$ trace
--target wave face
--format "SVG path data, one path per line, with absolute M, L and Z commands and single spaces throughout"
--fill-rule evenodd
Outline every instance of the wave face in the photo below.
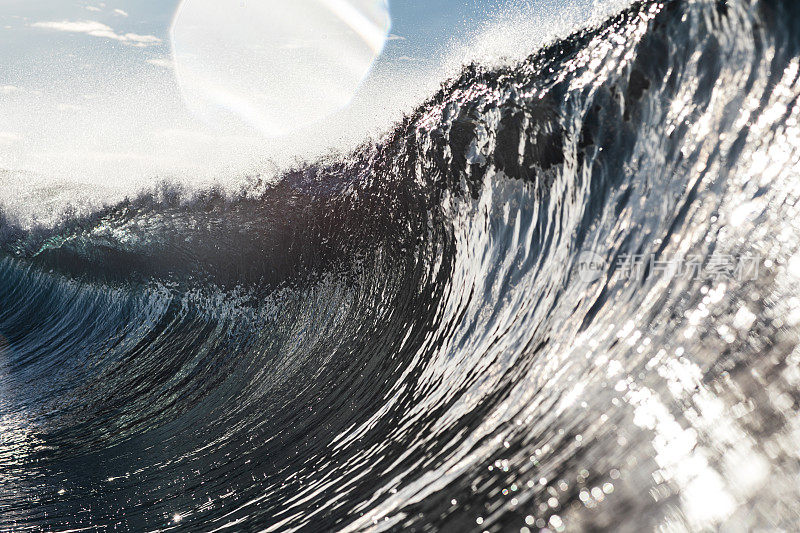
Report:
M 799 527 L 800 275 L 800 15 L 795 1 L 641 2 L 602 25 L 546 47 L 516 66 L 492 70 L 474 64 L 383 139 L 349 155 L 294 169 L 276 184 L 252 183 L 238 195 L 190 194 L 169 186 L 86 216 L 67 217 L 58 227 L 24 230 L 5 217 L 0 223 L 0 527 L 18 530 L 481 530 L 698 529 L 722 527 Z

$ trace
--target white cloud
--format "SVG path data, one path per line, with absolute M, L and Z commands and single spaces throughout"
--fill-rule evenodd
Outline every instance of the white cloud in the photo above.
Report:
M 171 59 L 167 58 L 152 58 L 145 61 L 152 65 L 163 68 L 170 69 L 175 67 Z
M 0 95 L 10 95 L 18 92 L 22 90 L 18 87 L 11 85 L 0 85 Z
M 144 45 L 144 46 L 157 44 L 162 42 L 160 38 L 152 35 L 142 35 L 131 33 L 126 33 L 123 37 L 128 41 L 134 42 L 138 45 Z
M 121 9 L 114 9 L 114 13 L 124 17 L 128 17 L 129 15 L 127 12 Z
M 33 27 L 65 32 L 84 33 L 97 36 L 104 36 L 108 33 L 114 33 L 112 29 L 108 26 L 99 22 L 93 21 L 82 21 L 76 22 L 63 21 L 59 22 L 39 22 L 32 24 Z
M 152 35 L 141 35 L 132 33 L 118 34 L 109 26 L 100 22 L 99 21 L 60 21 L 39 22 L 32 24 L 32 27 L 70 33 L 80 33 L 95 37 L 104 38 L 121 42 L 133 46 L 142 47 L 162 43 L 161 39 Z
M 99 8 L 94 6 L 86 6 L 86 9 L 93 12 L 98 12 L 103 11 Z

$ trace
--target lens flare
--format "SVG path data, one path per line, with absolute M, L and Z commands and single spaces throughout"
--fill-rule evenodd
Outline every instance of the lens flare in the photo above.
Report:
M 177 12 L 172 29 L 173 52 L 176 74 L 185 101 L 190 110 L 208 122 L 222 129 L 229 129 L 245 122 L 268 136 L 280 136 L 316 122 L 347 106 L 383 49 L 389 33 L 391 23 L 386 0 L 298 0 L 287 2 L 276 0 L 242 1 L 229 8 L 214 0 L 184 0 Z

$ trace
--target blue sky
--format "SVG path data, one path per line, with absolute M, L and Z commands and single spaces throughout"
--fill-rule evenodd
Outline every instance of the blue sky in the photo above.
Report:
M 87 181 L 140 179 L 144 175 L 176 174 L 182 171 L 218 175 L 221 168 L 244 167 L 266 159 L 278 166 L 297 157 L 312 157 L 328 149 L 346 149 L 386 127 L 438 86 L 436 70 L 453 39 L 479 27 L 500 0 L 389 0 L 393 34 L 350 107 L 330 120 L 291 139 L 266 142 L 248 131 L 214 132 L 192 114 L 182 100 L 171 61 L 170 26 L 181 0 L 4 0 L 0 5 L 0 32 L 3 46 L 0 50 L 0 169 L 25 170 L 40 174 L 64 174 Z
M 58 84 L 59 77 L 72 75 L 105 77 L 112 71 L 117 76 L 140 73 L 143 62 L 159 63 L 169 55 L 169 27 L 180 0 L 108 0 L 104 2 L 65 2 L 61 0 L 4 0 L 0 6 L 0 29 L 4 49 L 0 53 L 0 85 Z M 394 35 L 402 38 L 388 42 L 383 61 L 412 58 L 416 60 L 430 60 L 440 54 L 453 35 L 478 25 L 496 6 L 496 2 L 481 0 L 391 0 L 390 5 Z M 125 40 L 127 34 L 155 37 L 150 43 Z M 95 23 L 81 27 L 77 23 Z

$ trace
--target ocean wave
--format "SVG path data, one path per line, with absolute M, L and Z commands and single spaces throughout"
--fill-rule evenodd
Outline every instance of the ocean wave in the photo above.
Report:
M 378 142 L 288 171 L 276 183 L 253 178 L 238 194 L 192 193 L 173 185 L 35 230 L 0 218 L 0 528 L 62 530 L 445 530 L 712 528 L 741 524 L 796 528 L 798 338 L 800 261 L 797 172 L 800 159 L 800 47 L 796 6 L 789 1 L 641 2 L 603 23 L 546 46 L 514 66 L 472 64 Z

